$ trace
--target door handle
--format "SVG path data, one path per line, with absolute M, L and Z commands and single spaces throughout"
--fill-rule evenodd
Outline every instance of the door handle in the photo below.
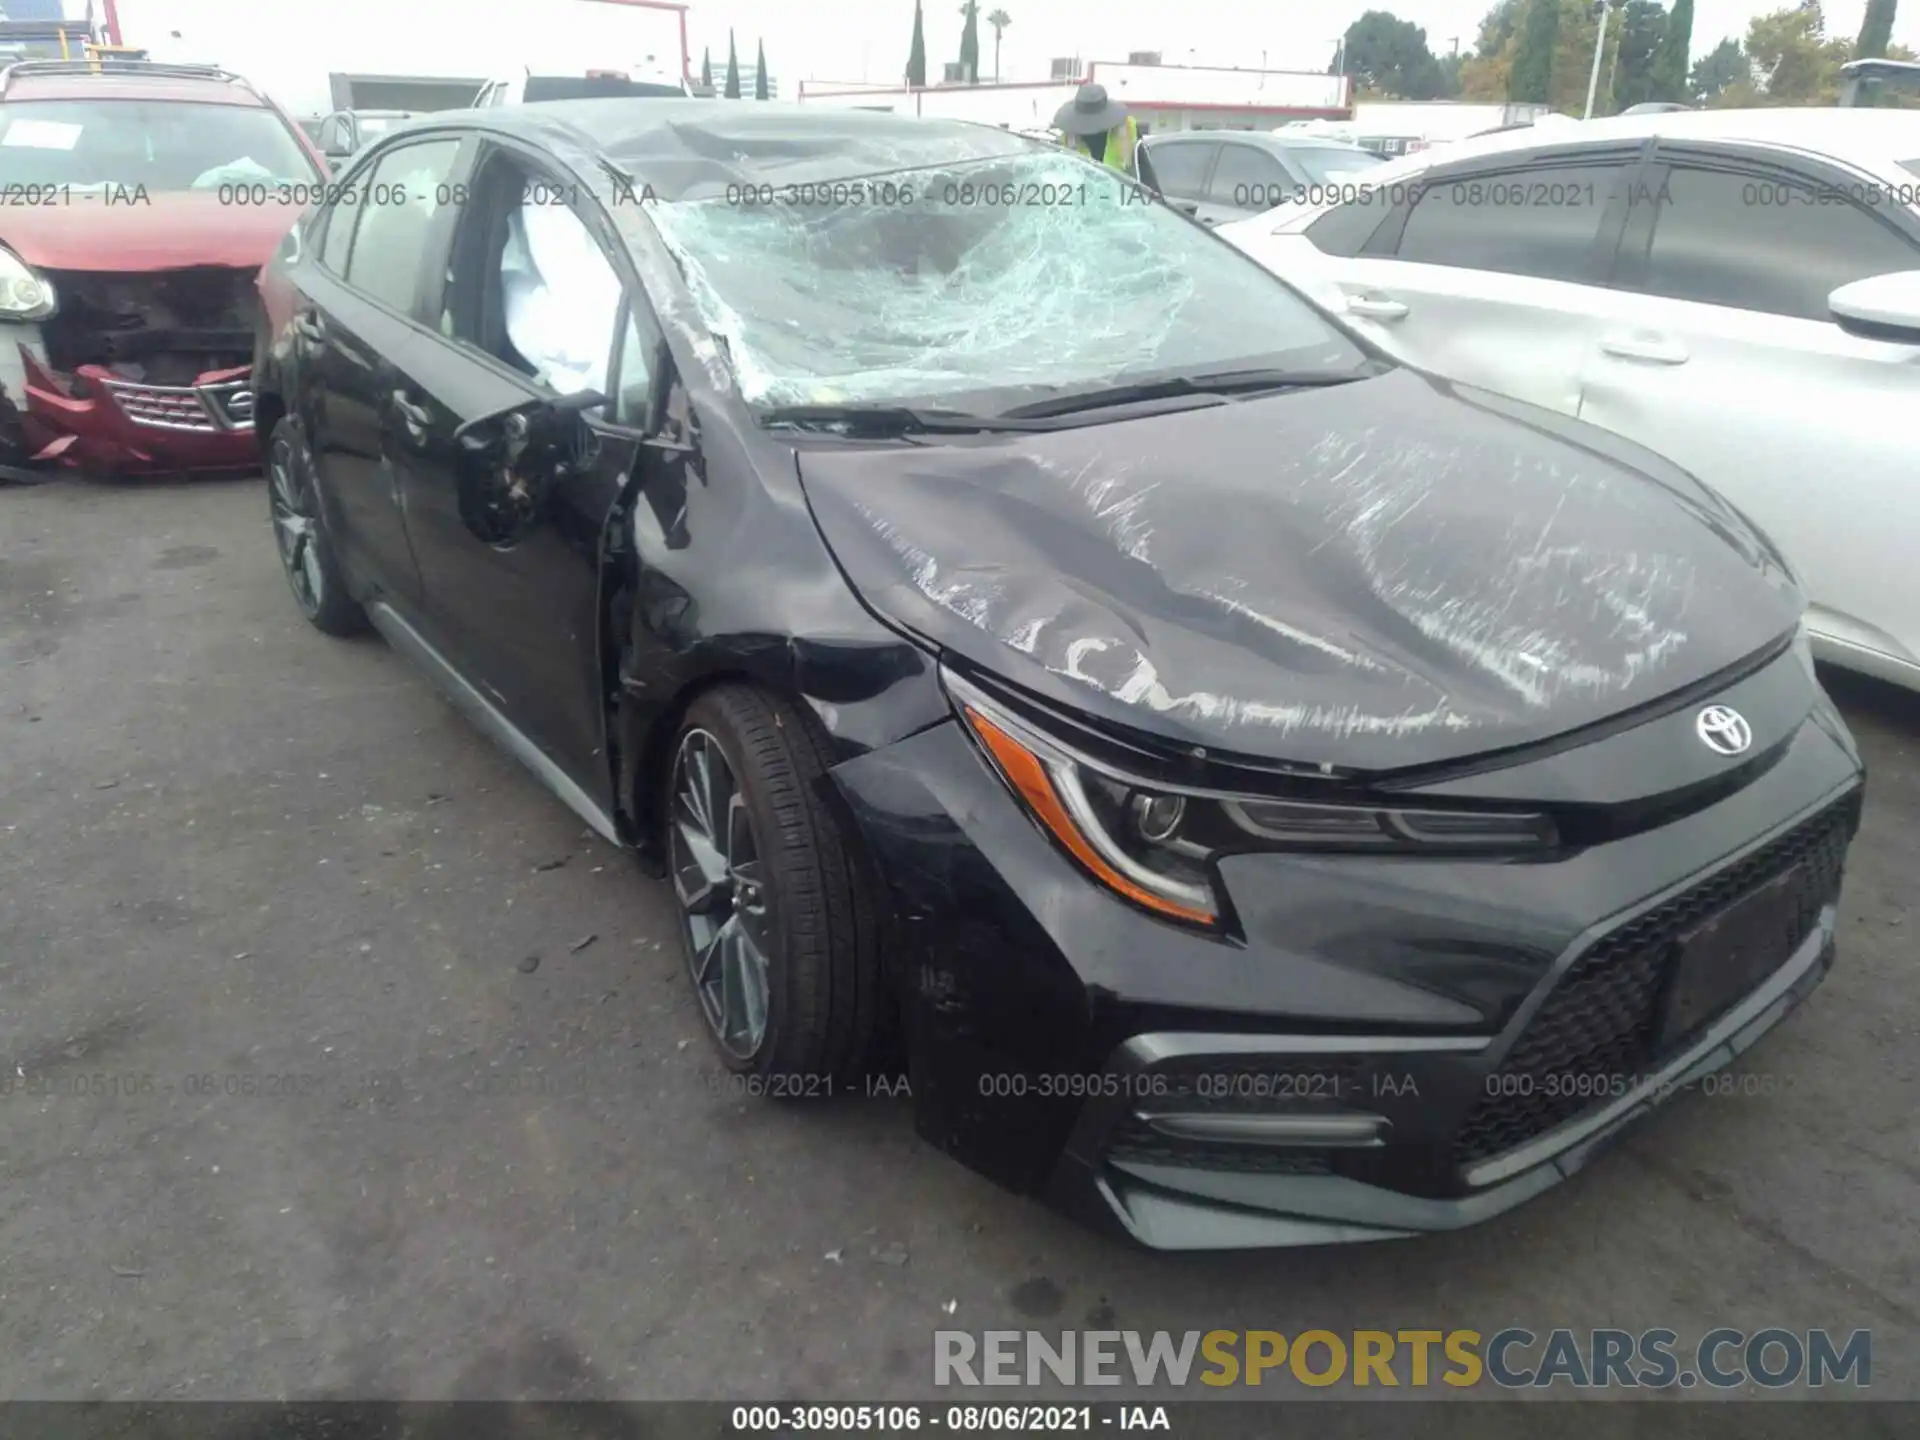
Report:
M 1611 334 L 1602 338 L 1600 348 L 1603 353 L 1614 357 L 1666 365 L 1685 364 L 1690 357 L 1686 347 L 1678 341 L 1664 336 L 1654 335 Z
M 1361 317 L 1385 321 L 1404 319 L 1410 312 L 1406 303 L 1382 297 L 1348 297 L 1347 302 L 1347 312 Z
M 432 421 L 431 411 L 410 401 L 404 390 L 395 390 L 391 396 L 392 407 L 414 440 L 423 440 Z

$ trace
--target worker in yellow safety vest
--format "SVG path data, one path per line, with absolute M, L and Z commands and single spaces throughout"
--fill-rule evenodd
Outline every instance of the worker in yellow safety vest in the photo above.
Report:
M 1054 128 L 1062 134 L 1064 145 L 1114 169 L 1131 175 L 1139 129 L 1124 104 L 1111 100 L 1104 86 L 1091 82 L 1080 87 L 1073 100 L 1060 108 L 1054 119 Z

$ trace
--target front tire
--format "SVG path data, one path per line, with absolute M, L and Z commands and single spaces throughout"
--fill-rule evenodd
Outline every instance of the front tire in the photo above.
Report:
M 268 489 L 277 546 L 289 584 L 302 613 L 320 631 L 340 638 L 363 633 L 369 626 L 364 610 L 349 594 L 334 559 L 315 490 L 311 456 L 298 420 L 286 415 L 277 422 L 269 438 L 267 466 Z
M 671 754 L 665 807 L 666 847 L 687 966 L 708 1031 L 727 1066 L 737 1073 L 805 1079 L 814 1083 L 776 1093 L 821 1094 L 860 1077 L 872 1049 L 881 1002 L 877 928 L 869 885 L 841 817 L 822 800 L 818 786 L 830 760 L 824 741 L 807 715 L 776 697 L 745 685 L 725 685 L 703 694 L 690 706 Z

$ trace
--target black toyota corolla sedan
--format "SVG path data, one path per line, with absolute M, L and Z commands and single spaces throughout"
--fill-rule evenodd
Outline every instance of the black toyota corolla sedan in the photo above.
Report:
M 591 101 L 429 117 L 365 151 L 269 267 L 255 389 L 275 530 L 295 599 L 322 632 L 375 626 L 597 830 L 674 887 L 690 982 L 724 1063 L 788 1094 L 858 1089 L 878 1055 L 903 1063 L 921 1133 L 992 1177 L 1157 1248 L 1236 1247 L 1369 1239 L 1456 1228 L 1501 1212 L 1572 1174 L 1633 1119 L 1747 1049 L 1820 981 L 1831 963 L 1843 863 L 1861 811 L 1862 762 L 1812 672 L 1794 575 L 1768 538 L 1674 466 L 1597 430 L 1392 364 L 1237 251 L 1108 170 L 989 127 L 773 104 Z

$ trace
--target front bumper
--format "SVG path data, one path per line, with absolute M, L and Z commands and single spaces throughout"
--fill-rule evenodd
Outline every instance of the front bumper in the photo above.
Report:
M 0 337 L 0 468 L 33 478 L 70 470 L 119 475 L 246 472 L 260 468 L 253 426 L 253 394 L 250 368 L 208 371 L 186 386 L 147 385 L 124 380 L 102 365 L 83 365 L 69 375 L 51 370 L 36 336 L 20 337 L 20 326 L 5 326 Z
M 1539 864 L 1294 854 L 1239 857 L 1221 869 L 1245 934 L 1228 941 L 1150 920 L 1092 883 L 1038 831 L 953 723 L 841 764 L 834 772 L 892 894 L 894 978 L 904 1000 L 916 1121 L 925 1137 L 991 1177 L 1151 1247 L 1175 1249 L 1313 1244 L 1397 1237 L 1473 1224 L 1529 1199 L 1580 1169 L 1636 1118 L 1746 1050 L 1819 983 L 1830 966 L 1842 866 L 1858 817 L 1863 771 L 1844 727 L 1822 697 L 1762 770 L 1734 790 L 1661 824 Z M 1676 934 L 1783 873 L 1799 877 L 1777 964 L 1728 1009 L 1673 1045 L 1657 1035 Z
M 1448 1197 L 1422 1196 L 1338 1174 L 1264 1174 L 1237 1169 L 1211 1171 L 1132 1157 L 1100 1166 L 1098 1144 L 1071 1148 L 1050 1188 L 1070 1208 L 1085 1208 L 1085 1189 L 1091 1188 L 1130 1237 L 1156 1249 L 1190 1249 L 1298 1246 L 1398 1238 L 1474 1225 L 1521 1204 L 1580 1171 L 1626 1129 L 1662 1103 L 1722 1069 L 1772 1029 L 1824 979 L 1834 958 L 1835 907 L 1829 905 L 1785 965 L 1694 1042 L 1630 1086 L 1508 1152 L 1466 1169 L 1462 1193 Z M 1386 1092 L 1418 1090 L 1420 1074 L 1457 1081 L 1461 1073 L 1493 1079 L 1501 1072 L 1488 1063 L 1491 1042 L 1455 1048 L 1392 1037 L 1337 1037 L 1353 1048 L 1330 1052 L 1319 1037 L 1273 1037 L 1279 1045 L 1259 1056 L 1266 1064 L 1330 1054 L 1368 1055 Z M 1111 1074 L 1145 1076 L 1166 1056 L 1210 1061 L 1215 1073 L 1242 1073 L 1249 1060 L 1243 1036 L 1140 1035 L 1116 1057 Z M 1115 1119 L 1092 1111 L 1087 1129 L 1090 1140 Z M 1315 1157 L 1305 1145 L 1289 1153 Z

